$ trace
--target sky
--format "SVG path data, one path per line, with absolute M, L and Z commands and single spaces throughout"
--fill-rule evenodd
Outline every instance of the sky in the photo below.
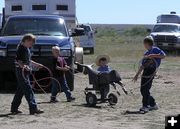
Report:
M 77 14 L 77 16 L 79 23 L 88 23 L 109 24 L 154 24 L 156 21 L 156 17 L 161 14 L 166 13 L 170 13 L 171 11 L 175 11 L 180 14 L 180 1 L 178 0 L 76 0 Z M 0 0 L 0 11 L 4 4 L 4 0 Z

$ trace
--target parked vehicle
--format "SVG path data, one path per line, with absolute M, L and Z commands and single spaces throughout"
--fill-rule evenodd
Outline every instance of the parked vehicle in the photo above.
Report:
M 71 30 L 67 27 L 66 23 L 68 23 L 68 26 L 72 25 L 71 22 L 75 25 L 75 18 L 74 14 L 70 16 L 71 11 L 75 8 L 75 0 L 58 0 L 51 2 L 48 0 L 44 0 L 40 2 L 36 2 L 36 4 L 30 0 L 20 0 L 16 1 L 12 0 L 7 0 L 9 1 L 5 1 L 5 9 L 3 9 L 3 27 L 1 32 L 0 41 L 0 90 L 12 90 L 16 88 L 16 81 L 14 73 L 14 59 L 17 45 L 19 44 L 24 34 L 30 33 L 34 34 L 37 38 L 35 46 L 32 49 L 32 56 L 33 60 L 41 63 L 50 68 L 51 68 L 52 64 L 52 54 L 51 50 L 52 46 L 60 46 L 62 55 L 65 58 L 72 71 L 66 74 L 68 81 L 67 81 L 72 91 L 74 88 L 74 61 L 78 62 L 83 63 L 83 49 L 79 47 L 76 47 L 73 38 L 75 36 L 79 36 L 84 35 L 84 29 L 80 28 L 76 28 Z M 52 9 L 50 9 L 55 7 L 56 11 Z
M 75 28 L 76 26 L 76 0 L 53 0 L 53 2 L 50 0 L 40 0 L 36 1 L 30 0 L 17 0 L 19 1 L 11 0 L 5 0 L 5 20 L 7 20 L 9 16 L 20 15 L 56 15 L 64 17 L 64 18 L 66 22 L 67 26 L 68 29 Z
M 170 23 L 158 23 L 160 24 L 156 24 L 153 29 L 151 33 L 151 35 L 153 38 L 156 46 L 157 46 L 164 50 L 172 50 L 170 51 L 176 50 L 180 50 L 180 24 Z
M 179 51 L 180 49 L 180 15 L 176 14 L 176 12 L 172 12 L 169 14 L 163 14 L 158 16 L 157 19 L 157 25 L 156 23 L 151 33 L 151 35 L 153 38 L 155 42 L 155 45 L 159 47 L 164 50 L 171 51 Z
M 163 14 L 158 16 L 157 19 L 157 23 L 175 23 L 180 24 L 180 15 L 176 14 L 176 12 L 172 12 L 169 14 Z
M 94 54 L 95 40 L 95 33 L 91 26 L 92 25 L 87 24 L 83 24 L 78 27 L 84 28 L 85 31 L 85 35 L 81 36 L 80 37 L 80 47 L 82 47 L 85 53 L 87 50 L 90 54 Z

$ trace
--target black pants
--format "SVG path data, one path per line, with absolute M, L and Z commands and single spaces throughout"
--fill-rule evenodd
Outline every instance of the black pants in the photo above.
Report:
M 100 86 L 101 101 L 102 100 L 106 99 L 108 94 L 110 90 L 110 86 L 108 85 L 104 85 Z
M 150 104 L 150 106 L 154 106 L 156 105 L 155 100 L 151 95 L 150 93 L 150 89 L 151 89 L 155 73 L 156 69 L 157 68 L 145 68 L 143 72 L 143 74 L 141 80 L 141 88 L 140 88 L 142 96 L 142 102 L 144 107 L 148 107 Z

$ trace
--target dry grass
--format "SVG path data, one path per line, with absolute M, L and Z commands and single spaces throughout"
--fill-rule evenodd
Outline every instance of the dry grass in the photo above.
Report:
M 111 61 L 110 66 L 115 69 L 121 72 L 122 77 L 127 89 L 133 89 L 133 94 L 126 96 L 120 91 L 123 94 L 119 98 L 119 102 L 116 106 L 112 107 L 107 104 L 98 105 L 96 108 L 89 108 L 85 106 L 85 96 L 83 91 L 85 87 L 89 86 L 88 78 L 82 74 L 77 74 L 75 77 L 75 90 L 73 93 L 76 98 L 77 98 L 75 102 L 66 104 L 64 94 L 61 94 L 58 98 L 60 102 L 56 104 L 43 103 L 38 106 L 43 109 L 44 109 L 45 113 L 41 115 L 35 116 L 28 116 L 28 107 L 26 102 L 24 99 L 20 108 L 25 114 L 14 116 L 2 115 L 9 112 L 10 104 L 12 100 L 13 96 L 12 94 L 0 94 L 0 129 L 164 129 L 165 123 L 165 116 L 169 114 L 176 114 L 180 112 L 179 108 L 180 104 L 179 100 L 180 96 L 179 92 L 180 90 L 179 84 L 180 84 L 179 76 L 180 76 L 180 57 L 168 57 L 164 60 L 160 70 L 158 71 L 159 78 L 155 79 L 152 90 L 152 92 L 160 106 L 160 108 L 158 111 L 154 111 L 144 115 L 136 114 L 124 114 L 125 110 L 137 111 L 141 105 L 141 96 L 138 89 L 134 89 L 139 87 L 140 81 L 136 83 L 132 83 L 131 80 L 135 73 L 134 69 L 134 65 L 141 58 L 144 51 L 142 43 L 143 37 L 133 37 L 133 38 L 122 36 L 117 37 L 105 37 L 97 38 L 96 50 L 95 55 L 85 55 L 85 63 L 90 64 L 94 61 L 95 57 L 100 54 L 107 54 L 111 56 Z M 48 94 L 36 94 L 37 102 L 48 102 L 50 95 Z M 123 104 L 121 103 L 123 99 Z

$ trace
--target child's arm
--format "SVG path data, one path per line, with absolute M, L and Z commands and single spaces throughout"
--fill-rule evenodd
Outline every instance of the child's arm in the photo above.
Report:
M 69 69 L 65 67 L 62 67 L 56 66 L 56 69 L 60 71 L 65 71 L 63 72 L 69 71 Z
M 144 68 L 145 67 L 141 66 L 133 79 L 134 83 L 135 82 L 137 81 L 139 76 L 142 72 Z
M 65 64 L 65 68 L 70 69 L 70 66 L 66 65 Z
M 43 68 L 43 65 L 32 60 L 31 61 L 32 65 L 39 68 Z
M 17 63 L 19 66 L 19 67 L 23 69 L 24 67 L 27 71 L 31 71 L 31 70 L 29 66 L 22 63 L 22 61 L 17 61 Z
M 149 58 L 157 58 L 164 59 L 166 56 L 163 54 L 151 54 L 144 57 Z

